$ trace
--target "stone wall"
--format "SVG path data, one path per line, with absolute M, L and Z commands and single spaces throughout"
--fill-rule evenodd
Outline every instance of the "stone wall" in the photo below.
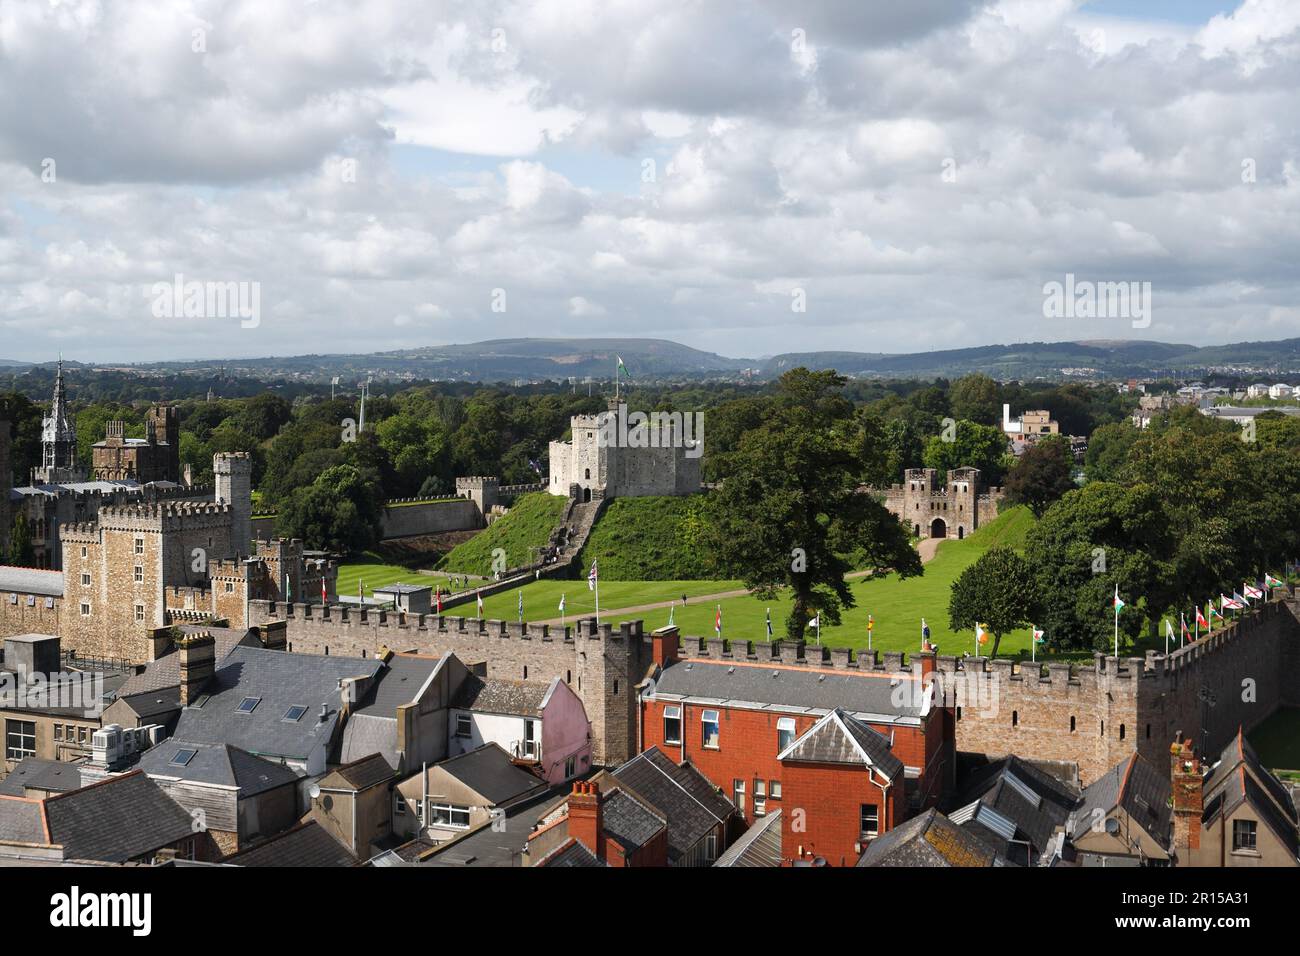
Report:
M 593 619 L 580 620 L 561 630 L 542 625 L 437 615 L 415 615 L 346 607 L 249 601 L 249 626 L 286 620 L 288 649 L 292 652 L 373 657 L 381 648 L 439 655 L 452 650 L 464 663 L 486 662 L 488 676 L 512 679 L 548 680 L 558 677 L 570 685 L 582 700 L 593 729 L 592 758 L 599 765 L 618 765 L 637 753 L 635 684 L 643 677 L 650 658 L 649 644 L 640 622 L 624 622 L 616 631 L 608 624 L 595 625 Z
M 404 504 L 396 502 L 387 503 L 382 516 L 382 537 L 386 539 L 478 529 L 483 526 L 484 520 L 477 503 L 469 498 L 461 498 L 419 503 Z

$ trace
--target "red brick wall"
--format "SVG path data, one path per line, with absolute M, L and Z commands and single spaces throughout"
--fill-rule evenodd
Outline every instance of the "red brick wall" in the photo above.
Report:
M 830 866 L 854 866 L 860 854 L 854 847 L 861 842 L 861 806 L 866 803 L 877 807 L 878 831 L 881 836 L 902 821 L 905 813 L 904 787 L 896 785 L 882 791 L 865 768 L 854 769 L 841 765 L 790 763 L 785 768 L 784 794 L 782 822 L 782 851 L 786 860 L 798 859 L 801 848 L 804 860 L 823 857 Z
M 733 794 L 733 780 L 744 779 L 746 795 L 744 813 L 746 824 L 754 822 L 753 807 L 754 781 L 756 777 L 768 781 L 767 811 L 790 804 L 789 795 L 783 779 L 783 767 L 777 759 L 777 719 L 787 716 L 795 718 L 795 737 L 803 734 L 817 722 L 817 716 L 683 704 L 682 729 L 685 757 L 730 798 Z M 941 714 L 935 710 L 922 728 L 872 724 L 872 728 L 893 739 L 893 751 L 906 765 L 915 767 L 938 766 L 929 759 L 943 748 Z M 676 704 L 648 699 L 642 706 L 642 751 L 656 745 L 674 760 L 683 760 L 683 747 L 664 742 L 663 709 Z M 719 711 L 719 750 L 705 750 L 702 745 L 701 712 L 707 709 Z M 931 804 L 942 790 L 942 780 L 929 779 L 924 774 L 919 783 L 923 790 L 933 790 Z M 782 782 L 782 799 L 773 800 L 769 784 L 773 780 Z

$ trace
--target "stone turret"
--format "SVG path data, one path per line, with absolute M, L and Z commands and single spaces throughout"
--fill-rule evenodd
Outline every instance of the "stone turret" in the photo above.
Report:
M 249 555 L 252 549 L 251 458 L 247 452 L 224 452 L 214 455 L 213 464 L 216 502 L 231 505 L 231 543 L 235 558 Z

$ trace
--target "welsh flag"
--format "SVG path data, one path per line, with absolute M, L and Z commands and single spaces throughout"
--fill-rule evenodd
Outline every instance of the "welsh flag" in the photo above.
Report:
M 1118 594 L 1118 587 L 1116 584 L 1113 601 L 1113 606 L 1116 611 L 1122 610 L 1126 606 L 1125 603 Z
M 620 356 L 616 356 L 617 360 L 617 371 L 621 373 L 626 378 L 630 378 L 624 363 Z
M 1033 642 L 1040 644 L 1044 643 L 1045 637 L 1045 632 L 1042 630 L 1035 627 L 1032 630 Z
M 1284 582 L 1268 573 L 1266 573 L 1264 581 L 1265 587 L 1269 589 L 1281 588 L 1285 586 Z

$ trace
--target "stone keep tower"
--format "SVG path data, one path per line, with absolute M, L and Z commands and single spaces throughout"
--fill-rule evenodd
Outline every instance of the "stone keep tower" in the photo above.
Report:
M 215 498 L 218 503 L 229 504 L 232 509 L 231 542 L 236 558 L 250 555 L 252 547 L 251 507 L 251 479 L 252 463 L 248 452 L 226 452 L 214 455 L 213 466 L 215 482 Z

